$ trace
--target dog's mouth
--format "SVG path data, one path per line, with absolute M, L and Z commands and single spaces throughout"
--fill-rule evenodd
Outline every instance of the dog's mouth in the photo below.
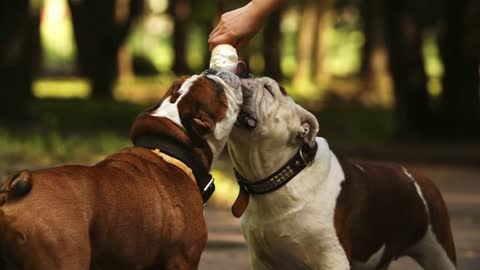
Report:
M 235 123 L 237 127 L 248 130 L 252 130 L 256 128 L 257 124 L 257 120 L 254 114 L 249 112 L 245 110 L 245 106 L 252 97 L 252 92 L 250 89 L 246 89 L 242 82 L 242 89 L 244 101 L 243 108 L 240 112 Z M 240 61 L 237 64 L 235 74 L 243 81 L 246 79 L 251 79 L 255 77 L 248 72 L 248 68 L 244 62 Z

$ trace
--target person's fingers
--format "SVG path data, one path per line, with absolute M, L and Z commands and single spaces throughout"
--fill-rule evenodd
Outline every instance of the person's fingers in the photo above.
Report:
M 212 48 L 220 44 L 231 44 L 234 40 L 235 42 L 235 37 L 228 33 L 224 34 L 222 34 L 214 38 L 209 41 Z
M 219 23 L 211 32 L 209 35 L 209 38 L 216 34 L 222 27 L 222 23 Z

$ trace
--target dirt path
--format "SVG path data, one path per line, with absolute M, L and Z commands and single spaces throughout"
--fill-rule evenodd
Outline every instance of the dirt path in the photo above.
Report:
M 437 166 L 419 165 L 411 165 L 422 170 L 436 182 L 444 195 L 450 212 L 456 245 L 458 261 L 458 269 L 467 270 L 475 270 L 480 269 L 480 168 L 476 169 L 470 168 Z M 200 270 L 218 270 L 222 269 L 238 270 L 249 269 L 247 250 L 240 232 L 239 221 L 230 215 L 229 210 L 207 209 L 206 216 L 209 227 L 209 241 L 207 249 L 202 257 Z M 389 270 L 422 270 L 417 264 L 409 259 L 400 259 L 390 266 Z

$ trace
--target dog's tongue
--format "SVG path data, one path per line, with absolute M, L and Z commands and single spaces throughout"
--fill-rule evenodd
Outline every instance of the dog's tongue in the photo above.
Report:
M 242 78 L 246 77 L 248 75 L 246 65 L 243 61 L 238 61 L 238 55 L 236 50 L 233 46 L 226 44 L 222 44 L 215 47 L 212 51 L 210 62 L 210 68 L 220 71 L 228 71 L 233 73 Z

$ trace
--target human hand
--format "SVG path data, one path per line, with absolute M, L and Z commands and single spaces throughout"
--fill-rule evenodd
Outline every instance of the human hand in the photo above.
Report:
M 222 44 L 230 44 L 238 50 L 246 46 L 253 36 L 260 30 L 265 14 L 255 7 L 255 2 L 252 1 L 245 6 L 223 14 L 220 21 L 213 31 L 210 33 L 209 37 L 210 51 L 216 46 Z

